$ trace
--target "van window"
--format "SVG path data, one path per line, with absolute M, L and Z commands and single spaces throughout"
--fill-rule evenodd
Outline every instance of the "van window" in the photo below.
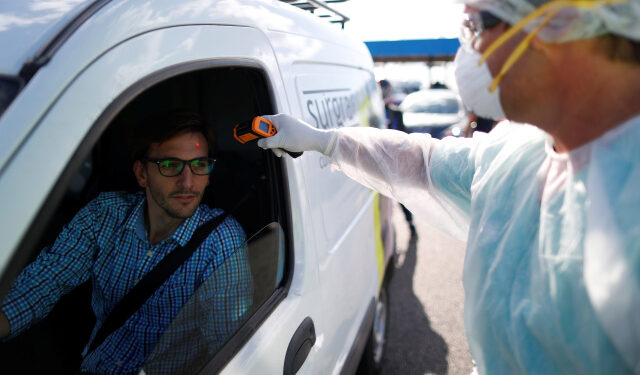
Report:
M 243 242 L 197 285 L 177 310 L 166 316 L 167 324 L 145 356 L 144 368 L 150 373 L 196 373 L 204 367 L 222 351 L 234 352 L 249 335 L 240 331 L 252 332 L 247 322 L 256 325 L 276 304 L 265 302 L 283 297 L 285 280 L 289 273 L 286 249 L 287 217 L 284 203 L 280 166 L 272 154 L 251 144 L 241 144 L 233 139 L 233 126 L 258 114 L 273 113 L 267 84 L 259 69 L 226 67 L 188 72 L 154 84 L 134 98 L 125 98 L 128 104 L 121 109 L 98 138 L 90 141 L 94 143 L 66 184 L 55 188 L 64 190 L 63 198 L 42 210 L 54 213 L 48 218 L 37 218 L 31 229 L 46 228 L 33 248 L 28 250 L 30 255 L 27 263 L 33 262 L 41 251 L 55 242 L 65 223 L 69 223 L 83 207 L 104 192 L 123 191 L 133 194 L 141 190 L 132 172 L 133 157 L 129 152 L 133 135 L 143 118 L 157 110 L 180 109 L 198 113 L 215 139 L 214 156 L 217 160 L 201 203 L 230 212 L 243 234 Z M 46 317 L 12 339 L 0 344 L 0 359 L 3 373 L 33 373 L 66 374 L 76 372 L 82 361 L 81 354 L 90 337 L 96 321 L 92 309 L 92 281 L 89 280 L 62 297 Z M 20 269 L 12 269 L 6 274 L 19 273 Z M 234 340 L 234 336 L 242 336 L 242 340 Z

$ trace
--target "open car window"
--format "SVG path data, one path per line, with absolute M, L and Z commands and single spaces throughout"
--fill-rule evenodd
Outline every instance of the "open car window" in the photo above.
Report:
M 282 274 L 272 270 L 281 270 L 284 263 L 284 235 L 280 225 L 275 222 L 269 224 L 253 235 L 218 267 L 210 277 L 204 281 L 175 317 L 162 335 L 144 365 L 141 374 L 194 374 L 201 370 L 236 331 L 266 300 L 281 282 Z

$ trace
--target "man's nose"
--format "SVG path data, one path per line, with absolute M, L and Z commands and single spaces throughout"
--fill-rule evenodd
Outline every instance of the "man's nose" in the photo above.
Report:
M 194 176 L 189 165 L 185 165 L 185 166 L 182 172 L 178 177 L 178 181 L 180 185 L 184 188 L 186 188 L 190 189 L 194 184 Z

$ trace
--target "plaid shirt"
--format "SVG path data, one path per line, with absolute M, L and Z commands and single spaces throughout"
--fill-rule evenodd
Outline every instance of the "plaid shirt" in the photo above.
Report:
M 21 273 L 4 301 L 2 309 L 11 324 L 11 338 L 48 314 L 60 297 L 85 281 L 92 279 L 92 307 L 97 319 L 90 341 L 119 300 L 149 271 L 167 254 L 179 245 L 184 246 L 198 226 L 223 212 L 218 209 L 211 209 L 205 205 L 200 205 L 192 217 L 185 220 L 170 237 L 155 245 L 148 242 L 144 223 L 145 199 L 143 193 L 134 194 L 113 192 L 102 194 L 81 210 L 59 235 L 53 246 L 45 248 L 34 262 Z M 244 232 L 238 222 L 229 216 L 209 236 L 194 253 L 119 329 L 114 332 L 92 353 L 88 353 L 86 344 L 82 369 L 93 373 L 118 374 L 137 372 L 152 352 L 170 323 L 192 296 L 203 303 L 198 316 L 210 350 L 214 350 L 232 334 L 252 304 L 252 280 L 246 250 Z M 165 363 L 166 369 L 181 367 L 182 363 Z M 209 292 L 207 298 L 197 289 L 201 286 Z M 162 337 L 165 346 L 172 341 L 170 337 Z M 176 357 L 175 361 L 184 361 L 189 359 Z

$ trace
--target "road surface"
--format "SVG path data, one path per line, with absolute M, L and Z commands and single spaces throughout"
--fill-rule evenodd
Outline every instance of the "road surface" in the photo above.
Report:
M 417 236 L 412 237 L 400 207 L 396 203 L 393 216 L 397 234 L 399 257 L 390 287 L 390 320 L 387 346 L 381 373 L 385 375 L 400 374 L 412 375 L 417 374 L 458 374 L 469 375 L 472 370 L 472 363 L 464 330 L 463 315 L 463 307 L 464 295 L 461 278 L 463 265 L 465 243 L 454 239 L 437 230 L 423 221 L 416 220 Z

